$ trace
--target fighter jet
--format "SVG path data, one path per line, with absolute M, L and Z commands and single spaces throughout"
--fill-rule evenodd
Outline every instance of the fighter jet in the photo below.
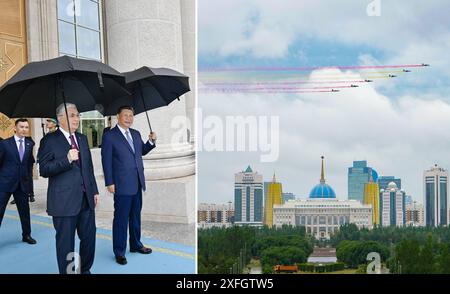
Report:
M 333 92 L 339 92 L 339 90 L 335 89 L 330 90 Z
M 357 85 L 351 84 L 351 87 L 360 87 Z
M 403 69 L 403 72 L 407 73 L 411 72 L 411 70 L 405 69 Z
M 420 65 L 425 66 L 431 66 L 428 64 L 423 63 Z
M 363 80 L 366 82 L 373 82 L 373 80 L 367 79 Z
M 391 74 L 390 73 L 388 77 L 393 78 L 398 77 L 395 75 Z

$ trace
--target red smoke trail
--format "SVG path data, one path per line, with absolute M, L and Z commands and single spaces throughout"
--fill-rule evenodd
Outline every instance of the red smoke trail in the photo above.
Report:
M 236 68 L 214 68 L 199 70 L 205 72 L 216 72 L 223 71 L 221 72 L 228 71 L 226 72 L 233 71 L 241 71 L 239 72 L 246 71 L 309 71 L 321 69 L 370 69 L 395 68 L 410 68 L 423 67 L 426 65 L 420 64 L 409 64 L 404 65 L 390 65 L 368 66 L 327 66 L 305 67 L 258 67 Z

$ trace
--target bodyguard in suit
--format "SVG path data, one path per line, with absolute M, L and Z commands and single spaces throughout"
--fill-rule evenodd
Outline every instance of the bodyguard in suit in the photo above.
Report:
M 125 257 L 125 253 L 127 245 L 127 231 L 128 225 L 130 230 L 129 234 L 130 252 L 137 252 L 143 254 L 148 254 L 152 252 L 151 248 L 145 247 L 141 242 L 141 225 L 142 191 L 146 188 L 145 184 L 144 171 L 142 156 L 150 152 L 155 146 L 156 135 L 152 132 L 149 136 L 149 140 L 145 143 L 142 141 L 140 133 L 136 130 L 131 128 L 134 118 L 134 111 L 132 107 L 128 106 L 123 106 L 119 108 L 117 116 L 118 120 L 118 125 L 104 134 L 101 153 L 102 155 L 102 162 L 106 186 L 109 192 L 114 194 L 113 244 L 113 250 L 117 263 L 124 265 L 128 262 Z
M 14 197 L 20 218 L 22 229 L 22 241 L 32 245 L 37 243 L 31 236 L 30 210 L 28 200 L 28 196 L 30 192 L 30 187 L 32 187 L 32 176 L 31 172 L 34 162 L 33 151 L 34 142 L 30 137 L 26 137 L 29 132 L 29 124 L 26 118 L 16 119 L 14 129 L 15 135 L 7 139 L 0 141 L 0 227 L 5 211 L 6 207 L 11 195 Z
M 63 274 L 68 273 L 75 273 L 72 260 L 75 249 L 75 232 L 77 232 L 80 239 L 80 253 L 81 271 L 76 271 L 88 275 L 94 260 L 96 230 L 94 210 L 98 199 L 98 191 L 95 179 L 91 155 L 86 136 L 74 131 L 79 127 L 80 119 L 76 105 L 67 103 L 67 108 L 72 134 L 69 134 L 68 124 L 63 103 L 56 110 L 59 127 L 55 132 L 47 134 L 41 141 L 38 155 L 40 174 L 44 177 L 49 178 L 47 196 L 47 213 L 53 217 L 53 222 L 56 233 L 56 249 L 59 272 Z

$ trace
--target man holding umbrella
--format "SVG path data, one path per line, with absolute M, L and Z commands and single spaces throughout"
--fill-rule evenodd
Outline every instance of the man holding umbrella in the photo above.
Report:
M 19 214 L 22 227 L 22 241 L 32 245 L 37 243 L 31 236 L 31 231 L 30 210 L 28 200 L 28 195 L 32 186 L 32 167 L 35 162 L 32 151 L 34 143 L 28 135 L 29 129 L 29 124 L 27 119 L 21 118 L 15 121 L 14 131 L 15 135 L 7 139 L 0 141 L 0 226 L 1 224 L 8 201 L 11 195 L 13 195 Z
M 47 213 L 53 217 L 53 222 L 56 233 L 56 248 L 59 271 L 61 274 L 74 273 L 72 259 L 75 254 L 75 232 L 77 231 L 80 241 L 81 274 L 89 274 L 94 260 L 96 228 L 95 221 L 95 209 L 98 199 L 98 191 L 95 179 L 91 155 L 86 136 L 74 131 L 79 127 L 80 119 L 76 105 L 69 103 L 63 103 L 55 110 L 60 128 L 54 132 L 47 134 L 41 141 L 38 155 L 40 167 L 40 174 L 44 177 L 49 178 L 47 197 Z
M 131 128 L 134 118 L 134 109 L 130 106 L 120 106 L 117 112 L 118 125 L 104 134 L 101 151 L 102 155 L 102 162 L 105 179 L 105 184 L 109 192 L 114 194 L 113 244 L 113 250 L 117 263 L 124 265 L 128 262 L 125 257 L 125 253 L 127 245 L 127 228 L 130 228 L 129 236 L 130 246 L 130 252 L 137 252 L 143 254 L 148 254 L 153 251 L 149 248 L 145 247 L 141 242 L 141 225 L 142 191 L 146 189 L 142 156 L 150 152 L 155 147 L 156 133 L 150 132 L 149 139 L 145 144 L 142 140 L 140 133 L 136 130 Z

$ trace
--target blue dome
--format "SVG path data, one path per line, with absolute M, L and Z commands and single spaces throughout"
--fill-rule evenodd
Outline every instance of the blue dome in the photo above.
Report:
M 324 183 L 321 182 L 312 189 L 310 193 L 309 198 L 336 198 L 335 192 L 334 191 L 331 186 L 323 182 Z

